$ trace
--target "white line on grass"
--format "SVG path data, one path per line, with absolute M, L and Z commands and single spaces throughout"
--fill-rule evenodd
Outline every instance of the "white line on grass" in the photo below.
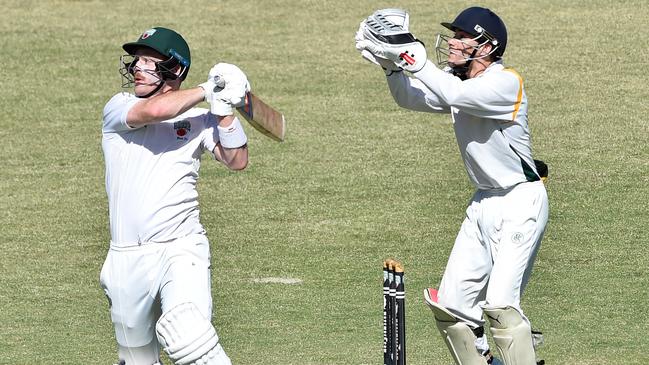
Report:
M 263 278 L 255 278 L 251 279 L 252 282 L 265 284 L 266 283 L 285 284 L 290 285 L 301 284 L 303 281 L 300 279 L 294 278 L 272 277 L 265 277 Z

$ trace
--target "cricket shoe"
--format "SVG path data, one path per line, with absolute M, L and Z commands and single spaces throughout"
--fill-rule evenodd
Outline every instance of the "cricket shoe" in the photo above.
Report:
M 484 356 L 487 362 L 487 364 L 492 365 L 504 365 L 502 361 L 492 355 L 488 349 Z
M 497 359 L 499 358 L 493 357 L 489 352 L 485 357 L 487 361 L 487 364 L 492 365 L 504 365 L 504 364 L 501 360 Z M 538 365 L 545 365 L 545 361 L 544 360 L 540 360 L 535 363 Z
M 532 334 L 533 346 L 536 353 L 537 348 L 544 344 L 544 338 L 543 333 L 537 330 L 532 330 Z M 544 365 L 546 361 L 542 360 L 537 360 L 537 365 Z

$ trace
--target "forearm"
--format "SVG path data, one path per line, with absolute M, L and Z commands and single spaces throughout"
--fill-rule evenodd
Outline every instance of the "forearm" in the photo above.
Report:
M 233 170 L 242 170 L 246 168 L 248 163 L 248 150 L 247 145 L 237 148 L 231 149 L 222 147 L 219 143 L 214 150 L 214 154 L 217 160 L 224 164 L 228 169 Z
M 433 94 L 439 101 L 441 103 L 448 105 L 453 105 L 458 99 L 462 97 L 463 91 L 463 85 L 460 79 L 448 73 L 441 70 L 430 62 L 427 62 L 425 66 L 419 71 L 412 75 Z
M 218 126 L 220 142 L 216 146 L 213 152 L 216 159 L 232 170 L 242 170 L 248 165 L 248 159 L 247 138 L 238 119 L 231 115 L 222 117 L 218 117 Z
M 394 100 L 400 107 L 411 110 L 423 112 L 449 112 L 449 107 L 439 99 L 419 80 L 408 77 L 402 71 L 391 75 L 387 76 L 387 80 L 389 88 Z
M 205 91 L 200 86 L 195 88 L 180 90 L 172 90 L 150 98 L 144 99 L 132 107 L 127 116 L 127 122 L 129 126 L 136 127 L 159 122 L 173 118 L 179 115 L 200 103 L 205 99 Z

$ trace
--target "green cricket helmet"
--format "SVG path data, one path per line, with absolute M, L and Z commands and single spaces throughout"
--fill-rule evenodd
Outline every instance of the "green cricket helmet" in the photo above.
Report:
M 138 48 L 148 48 L 154 50 L 169 59 L 156 63 L 156 67 L 163 80 L 173 80 L 179 77 L 184 81 L 190 68 L 191 58 L 189 46 L 181 35 L 170 29 L 162 27 L 154 27 L 141 34 L 137 41 L 124 44 L 122 47 L 129 55 L 134 55 Z M 177 66 L 181 66 L 181 73 L 177 76 L 172 70 Z

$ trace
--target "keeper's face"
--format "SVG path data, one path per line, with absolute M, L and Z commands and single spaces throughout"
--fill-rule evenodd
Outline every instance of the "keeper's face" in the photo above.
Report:
M 466 63 L 468 58 L 471 57 L 478 46 L 478 42 L 474 37 L 467 33 L 462 31 L 456 31 L 453 38 L 448 40 L 449 50 L 448 59 L 448 63 L 454 65 L 462 65 Z

